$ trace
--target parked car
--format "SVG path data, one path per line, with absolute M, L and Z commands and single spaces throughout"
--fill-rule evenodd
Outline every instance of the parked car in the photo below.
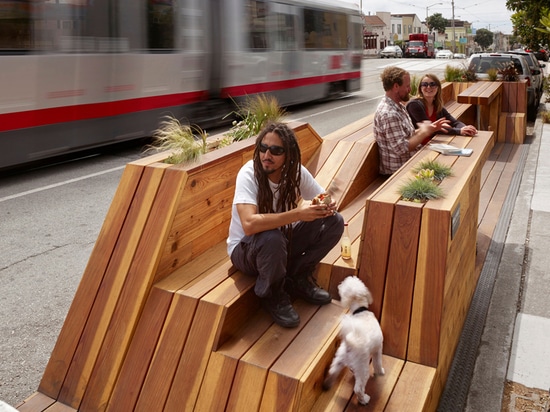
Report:
M 441 49 L 443 50 L 438 50 L 436 53 L 436 58 L 439 59 L 451 59 L 453 58 L 453 54 L 450 50 L 446 49 Z
M 548 62 L 549 60 L 549 53 L 546 49 L 542 48 L 538 49 L 540 50 L 525 49 L 525 51 L 532 52 L 538 60 Z
M 465 59 L 466 57 L 467 56 L 463 53 L 454 53 L 453 58 L 456 59 Z
M 380 53 L 380 57 L 383 58 L 389 58 L 391 57 L 396 58 L 401 58 L 403 54 L 402 49 L 398 46 L 386 46 Z
M 539 101 L 542 96 L 543 90 L 543 77 L 544 79 L 543 67 L 547 67 L 543 62 L 541 65 L 533 52 L 528 52 L 520 49 L 507 52 L 506 53 L 512 54 L 516 54 L 521 55 L 525 57 L 529 65 L 533 79 L 534 86 L 537 93 L 537 101 Z
M 475 53 L 470 56 L 467 66 L 474 70 L 479 80 L 488 80 L 489 77 L 487 73 L 489 69 L 493 68 L 498 70 L 503 68 L 508 64 L 513 64 L 518 74 L 520 80 L 527 80 L 527 117 L 529 121 L 535 121 L 539 102 L 536 97 L 538 95 L 535 89 L 533 77 L 530 70 L 529 64 L 524 56 L 504 53 Z

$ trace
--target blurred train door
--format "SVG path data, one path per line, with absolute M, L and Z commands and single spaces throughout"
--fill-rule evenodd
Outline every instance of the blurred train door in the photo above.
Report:
M 301 57 L 299 50 L 299 38 L 298 33 L 301 33 L 299 25 L 301 9 L 292 5 L 276 3 L 271 3 L 270 18 L 269 42 L 271 46 L 270 73 L 272 81 L 288 81 L 292 84 L 291 80 L 299 78 L 303 75 Z M 290 96 L 284 96 L 283 100 L 289 102 L 293 100 Z

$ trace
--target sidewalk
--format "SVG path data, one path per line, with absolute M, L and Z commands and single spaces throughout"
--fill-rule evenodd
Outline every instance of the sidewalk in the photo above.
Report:
M 538 118 L 532 132 L 528 131 L 523 169 L 517 171 L 518 183 L 515 193 L 510 193 L 510 217 L 509 224 L 503 234 L 501 248 L 502 254 L 495 268 L 494 283 L 479 347 L 476 352 L 477 356 L 464 410 L 470 412 L 489 411 L 548 411 L 550 407 L 550 188 L 550 124 L 544 124 Z M 550 110 L 550 105 L 541 104 L 540 110 Z

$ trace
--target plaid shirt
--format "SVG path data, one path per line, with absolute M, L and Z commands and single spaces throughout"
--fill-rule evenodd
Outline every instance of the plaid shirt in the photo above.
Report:
M 408 147 L 408 139 L 415 133 L 415 128 L 404 106 L 393 101 L 390 97 L 384 96 L 378 106 L 375 114 L 373 130 L 375 139 L 378 143 L 380 158 L 380 173 L 386 175 L 392 174 L 404 164 L 412 155 Z

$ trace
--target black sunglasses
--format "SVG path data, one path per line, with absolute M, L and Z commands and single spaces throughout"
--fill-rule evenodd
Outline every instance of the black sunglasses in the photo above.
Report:
M 420 85 L 422 87 L 435 87 L 438 85 L 434 82 L 421 82 Z
M 281 146 L 275 146 L 277 145 L 272 146 L 268 146 L 264 143 L 260 143 L 259 148 L 259 149 L 261 153 L 266 153 L 268 149 L 273 156 L 279 156 L 285 153 L 285 148 Z

